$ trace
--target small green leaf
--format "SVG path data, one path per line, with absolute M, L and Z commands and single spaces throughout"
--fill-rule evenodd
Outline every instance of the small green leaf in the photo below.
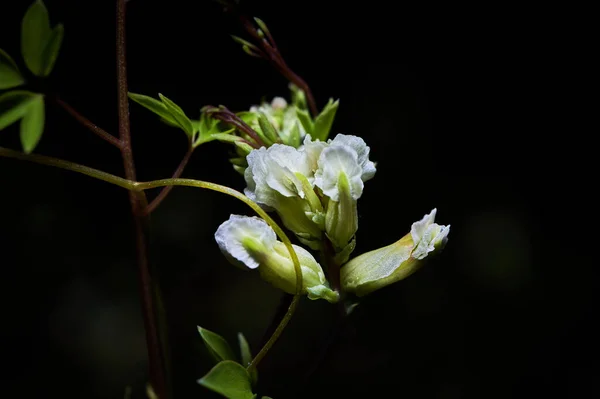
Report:
M 1 130 L 22 118 L 26 113 L 29 106 L 35 99 L 37 95 L 28 91 L 20 90 L 17 90 L 9 92 L 0 95 L 0 130 Z
M 215 366 L 202 378 L 198 380 L 199 384 L 230 399 L 252 399 L 256 396 L 252 392 L 250 378 L 245 368 L 234 361 L 226 360 L 220 362 Z
M 238 341 L 239 343 L 242 363 L 246 368 L 249 365 L 252 360 L 252 356 L 249 345 L 246 339 L 242 333 L 240 333 L 242 332 L 238 333 Z
M 166 107 L 162 102 L 151 97 L 140 94 L 129 92 L 128 95 L 130 99 L 148 109 L 159 116 L 160 116 L 162 121 L 172 126 L 176 127 L 180 127 Z
M 261 132 L 257 131 L 257 133 L 265 143 L 267 147 L 278 141 L 279 137 L 277 131 L 270 121 L 269 121 L 267 117 L 263 112 L 259 112 L 258 120 Z
M 193 126 L 190 120 L 179 106 L 165 96 L 159 93 L 159 97 L 173 118 L 190 137 L 194 134 L 194 130 Z
M 238 335 L 238 340 L 239 344 L 242 363 L 243 366 L 246 367 L 252 362 L 252 356 L 251 352 L 250 347 L 244 335 L 240 332 Z M 253 368 L 250 374 L 250 377 L 253 385 L 257 384 L 258 376 L 257 368 Z
M 51 31 L 50 28 L 48 12 L 45 6 L 41 0 L 36 0 L 28 9 L 25 14 L 22 21 L 21 40 L 21 47 L 22 55 L 26 65 L 35 76 L 42 76 L 44 68 L 43 54 Z
M 44 49 L 42 61 L 43 63 L 42 76 L 48 76 L 53 69 L 60 50 L 64 34 L 64 27 L 62 24 L 58 24 L 51 32 L 48 38 Z
M 20 73 L 18 68 L 16 64 L 12 58 L 4 51 L 0 48 L 0 90 L 8 89 L 19 86 L 25 82 L 25 80 Z
M 235 358 L 231 349 L 229 345 L 225 339 L 219 335 L 215 333 L 198 326 L 198 330 L 204 342 L 210 353 L 214 356 L 217 361 L 228 360 L 234 360 Z
M 21 120 L 20 129 L 20 137 L 23 149 L 25 153 L 30 153 L 34 150 L 40 139 L 44 130 L 45 110 L 44 100 L 43 96 L 38 94 L 30 103 L 25 114 Z
M 329 135 L 335 116 L 337 109 L 339 105 L 339 100 L 334 101 L 331 98 L 320 114 L 315 118 L 313 132 L 313 139 L 318 139 L 322 141 L 326 141 Z
M 299 120 L 307 134 L 312 134 L 314 128 L 314 124 L 308 110 L 304 109 L 300 109 L 299 107 L 295 107 L 298 120 Z

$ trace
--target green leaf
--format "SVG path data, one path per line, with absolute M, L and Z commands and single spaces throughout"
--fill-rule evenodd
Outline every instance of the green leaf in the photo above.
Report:
M 37 95 L 28 91 L 20 90 L 17 90 L 9 92 L 0 95 L 0 130 L 1 130 L 22 118 L 26 113 L 29 106 L 35 99 Z
M 239 334 L 238 332 L 238 340 L 240 348 L 240 351 L 242 363 L 246 368 L 249 365 L 252 360 L 252 356 L 250 348 L 248 343 L 244 335 L 240 332 Z
M 16 64 L 12 58 L 4 51 L 0 48 L 0 90 L 8 89 L 19 86 L 25 82 L 25 80 L 20 73 L 18 68 Z
M 329 135 L 339 104 L 339 100 L 334 101 L 331 98 L 320 114 L 315 118 L 313 132 L 313 140 L 318 139 L 322 141 L 326 141 Z
M 314 124 L 308 110 L 304 109 L 300 109 L 299 107 L 295 107 L 298 120 L 299 120 L 307 134 L 312 134 L 314 128 Z
M 44 100 L 43 96 L 38 94 L 30 103 L 25 114 L 21 120 L 20 129 L 20 137 L 23 149 L 25 153 L 30 153 L 34 150 L 40 139 L 44 130 L 45 110 Z
M 230 399 L 252 399 L 256 396 L 252 392 L 250 378 L 245 368 L 234 361 L 226 360 L 220 362 L 209 371 L 207 375 L 197 381 L 199 384 Z
M 240 332 L 238 335 L 238 340 L 239 344 L 242 363 L 243 366 L 246 367 L 250 364 L 252 360 L 252 356 L 251 352 L 250 347 L 244 335 Z M 256 384 L 258 377 L 257 369 L 253 368 L 251 374 L 250 372 L 250 377 L 253 385 Z
M 62 24 L 58 24 L 51 32 L 46 42 L 42 58 L 42 67 L 43 67 L 41 76 L 48 76 L 53 69 L 60 50 L 64 34 L 64 27 Z
M 151 97 L 145 95 L 128 92 L 128 97 L 135 102 L 139 104 L 161 117 L 164 122 L 171 125 L 171 126 L 180 127 L 166 107 L 162 102 Z
M 44 61 L 43 54 L 51 31 L 49 21 L 48 12 L 45 6 L 41 0 L 36 0 L 28 9 L 25 14 L 22 21 L 21 40 L 21 47 L 22 55 L 26 65 L 32 73 L 38 76 L 42 76 L 44 69 Z
M 231 349 L 229 345 L 225 339 L 219 335 L 215 333 L 203 328 L 198 326 L 198 330 L 204 342 L 210 353 L 214 356 L 217 361 L 228 360 L 234 360 L 235 358 Z
M 190 120 L 179 106 L 165 96 L 159 93 L 159 97 L 168 110 L 172 117 L 180 126 L 190 137 L 194 134 L 194 128 Z

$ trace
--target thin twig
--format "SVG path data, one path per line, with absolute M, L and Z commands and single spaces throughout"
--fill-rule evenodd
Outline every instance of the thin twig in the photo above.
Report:
M 142 306 L 146 333 L 147 347 L 149 360 L 150 382 L 158 396 L 162 399 L 167 399 L 167 392 L 164 362 L 156 318 L 153 294 L 153 287 L 149 267 L 149 261 L 147 255 L 147 238 L 146 229 L 147 223 L 145 194 L 137 195 L 131 190 L 129 194 L 135 227 L 138 270 L 141 293 Z M 121 145 L 121 150 L 126 178 L 132 181 L 136 181 L 136 175 L 131 143 L 128 95 L 126 53 L 126 0 L 117 0 L 117 31 L 116 36 L 117 60 L 118 100 L 119 134 Z
M 112 135 L 92 122 L 86 118 L 67 103 L 57 96 L 51 96 L 51 99 L 64 109 L 73 117 L 91 131 L 98 136 L 109 143 L 116 147 L 120 149 L 122 145 L 121 141 L 116 137 Z
M 160 192 L 150 203 L 145 210 L 147 215 L 151 214 L 165 198 L 173 188 L 173 186 L 165 186 Z M 179 178 L 186 166 L 193 152 L 194 147 L 190 144 L 187 151 L 176 170 L 173 174 L 172 178 Z
M 260 33 L 255 24 L 245 15 L 239 12 L 237 5 L 228 0 L 220 1 L 225 6 L 224 11 L 236 14 L 241 24 L 244 28 L 253 38 L 262 50 L 262 53 L 255 52 L 254 56 L 260 56 L 267 61 L 281 74 L 305 93 L 307 102 L 311 112 L 314 118 L 318 113 L 318 109 L 314 97 L 310 88 L 306 81 L 297 74 L 287 65 L 276 44 L 273 37 L 269 31 Z

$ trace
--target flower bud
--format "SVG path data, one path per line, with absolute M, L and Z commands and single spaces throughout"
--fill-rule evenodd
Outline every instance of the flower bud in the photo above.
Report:
M 417 270 L 424 263 L 424 259 L 431 253 L 442 248 L 446 244 L 450 226 L 444 226 L 434 223 L 436 208 L 431 213 L 427 215 L 420 221 L 413 223 L 411 231 L 398 241 L 390 245 L 363 254 L 351 260 L 341 268 L 340 274 L 342 290 L 354 293 L 359 296 L 363 296 L 407 277 Z
M 237 266 L 252 269 L 258 268 L 262 278 L 274 286 L 290 294 L 296 294 L 296 274 L 294 264 L 286 245 L 277 240 L 275 231 L 261 218 L 231 215 L 230 219 L 219 226 L 215 234 L 215 238 L 221 250 L 229 260 Z M 339 294 L 331 290 L 321 267 L 310 253 L 301 247 L 293 245 L 299 261 L 301 268 L 303 282 L 302 293 L 307 294 L 310 299 L 317 299 L 322 298 L 335 304 L 339 299 Z

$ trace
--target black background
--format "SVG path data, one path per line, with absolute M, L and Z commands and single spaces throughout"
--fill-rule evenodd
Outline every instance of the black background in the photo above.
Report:
M 267 22 L 288 64 L 308 81 L 321 107 L 331 97 L 342 99 L 333 131 L 362 136 L 371 147 L 371 157 L 379 166 L 359 203 L 360 225 L 356 254 L 388 244 L 407 233 L 412 223 L 437 206 L 439 223 L 453 225 L 448 245 L 441 256 L 409 279 L 372 294 L 359 306 L 320 369 L 307 381 L 305 374 L 333 323 L 331 305 L 304 300 L 296 317 L 260 368 L 261 393 L 277 398 L 300 397 L 506 398 L 537 397 L 600 397 L 596 309 L 595 213 L 596 157 L 592 136 L 598 132 L 582 124 L 590 109 L 584 99 L 593 92 L 583 74 L 589 49 L 579 45 L 587 30 L 584 13 L 520 4 L 354 3 L 307 0 L 300 2 L 246 2 L 247 9 Z M 132 229 L 126 191 L 81 175 L 7 159 L 0 159 L 2 302 L 2 391 L 19 393 L 19 397 L 121 398 L 126 385 L 134 385 L 134 397 L 141 397 L 147 363 L 134 264 Z M 152 261 L 159 271 L 169 318 L 176 398 L 213 397 L 196 382 L 212 365 L 196 331 L 197 324 L 224 335 L 231 343 L 242 330 L 255 350 L 277 306 L 280 294 L 253 274 L 236 270 L 222 258 L 212 234 L 230 213 L 251 214 L 244 205 L 216 193 L 177 187 L 152 216 Z M 224 104 L 236 112 L 276 95 L 287 96 L 287 82 L 264 62 L 246 56 L 228 35 L 244 33 L 213 1 L 129 1 L 128 6 L 129 90 L 153 96 L 163 92 L 196 119 L 201 106 Z M 66 24 L 63 48 L 48 87 L 98 125 L 117 133 L 114 1 L 46 1 L 52 22 Z M 67 159 L 116 174 L 123 173 L 119 152 L 73 121 L 64 111 L 49 103 L 45 134 L 35 152 Z M 183 133 L 162 124 L 135 103 L 131 107 L 134 149 L 140 181 L 168 177 L 187 148 Z M 245 184 L 228 163 L 229 147 L 212 142 L 198 149 L 183 176 L 226 184 L 241 190 Z M 29 3 L 20 1 L 0 13 L 0 46 L 19 61 L 20 19 Z M 0 134 L 0 145 L 19 149 L 18 129 L 15 125 Z

